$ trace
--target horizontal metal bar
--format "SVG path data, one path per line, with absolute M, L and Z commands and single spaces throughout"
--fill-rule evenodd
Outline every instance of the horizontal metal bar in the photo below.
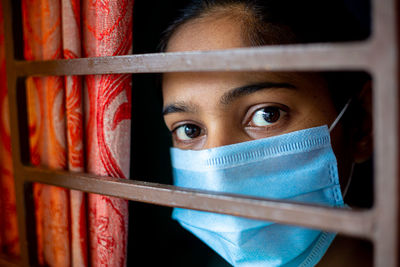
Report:
M 165 53 L 144 54 L 108 57 L 86 58 L 63 60 L 41 61 L 14 61 L 18 76 L 78 75 L 124 73 L 149 73 L 203 71 L 230 71 L 249 70 L 285 71 L 290 70 L 294 71 L 307 70 L 368 70 L 371 64 L 371 45 L 369 41 L 361 42 L 330 44 L 316 44 L 256 47 L 217 51 L 204 51 Z
M 372 238 L 373 224 L 373 210 L 352 211 L 348 209 L 338 209 L 288 202 L 217 193 L 197 190 L 193 190 L 167 185 L 128 180 L 84 174 L 74 174 L 62 171 L 54 171 L 40 168 L 24 167 L 18 171 L 19 182 L 36 182 L 64 187 L 88 192 L 123 198 L 129 200 L 143 202 L 165 206 L 186 208 L 228 214 L 256 219 L 267 220 L 288 224 L 294 224 L 312 228 L 318 228 L 330 231 L 339 232 L 357 237 Z
M 21 262 L 19 260 L 13 259 L 8 258 L 6 255 L 2 254 L 0 254 L 0 266 L 15 267 L 21 266 Z

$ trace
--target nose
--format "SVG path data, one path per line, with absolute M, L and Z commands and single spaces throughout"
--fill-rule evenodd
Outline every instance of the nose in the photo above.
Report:
M 220 127 L 216 127 L 208 130 L 207 136 L 207 140 L 203 148 L 204 149 L 208 149 L 223 146 L 229 145 L 237 143 L 244 142 L 250 140 L 250 138 L 241 131 L 241 129 L 224 124 L 224 126 Z

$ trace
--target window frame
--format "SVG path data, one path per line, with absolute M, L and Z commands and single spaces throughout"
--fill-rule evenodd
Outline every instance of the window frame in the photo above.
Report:
M 316 228 L 368 239 L 374 243 L 374 266 L 399 266 L 398 258 L 399 244 L 399 194 L 400 190 L 399 173 L 399 87 L 398 6 L 397 0 L 371 0 L 372 10 L 372 33 L 369 39 L 359 42 L 291 45 L 233 49 L 220 51 L 143 54 L 122 56 L 43 61 L 25 61 L 16 59 L 14 55 L 12 9 L 17 4 L 10 0 L 2 0 L 4 15 L 7 73 L 9 98 L 12 148 L 21 252 L 21 260 L 11 261 L 0 255 L 0 265 L 4 263 L 16 266 L 30 266 L 35 263 L 36 251 L 35 232 L 29 223 L 33 217 L 31 185 L 36 182 L 142 202 L 165 206 L 186 208 L 221 213 Z M 180 188 L 175 186 L 105 177 L 82 173 L 73 173 L 33 167 L 29 165 L 29 149 L 27 130 L 26 94 L 23 79 L 30 76 L 107 74 L 116 73 L 150 73 L 188 71 L 219 71 L 236 71 L 240 70 L 255 71 L 367 71 L 373 78 L 374 164 L 374 206 L 369 210 L 345 210 L 291 202 L 247 197 Z

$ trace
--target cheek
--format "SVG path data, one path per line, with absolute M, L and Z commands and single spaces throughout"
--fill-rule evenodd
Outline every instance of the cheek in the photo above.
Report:
M 309 97 L 307 99 L 303 99 L 302 118 L 300 118 L 300 123 L 309 124 L 308 127 L 303 127 L 306 128 L 325 125 L 330 126 L 336 118 L 338 114 L 335 107 L 333 103 L 329 97 L 324 95 Z
M 335 128 L 331 133 L 331 141 L 334 152 L 337 160 L 339 177 L 342 193 L 349 181 L 350 176 L 353 162 L 353 154 L 351 145 L 346 138 L 344 134 L 343 128 L 341 124 L 338 124 Z

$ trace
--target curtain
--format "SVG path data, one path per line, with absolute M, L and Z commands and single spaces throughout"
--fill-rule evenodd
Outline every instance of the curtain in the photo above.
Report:
M 68 167 L 71 172 L 83 172 L 85 169 L 84 150 L 83 135 L 83 114 L 82 91 L 82 78 L 79 76 L 66 76 L 64 81 L 65 83 L 66 113 L 67 127 Z M 86 201 L 86 195 L 80 191 L 70 190 L 70 213 L 71 219 L 70 223 L 71 239 L 71 258 L 73 266 L 88 266 L 88 246 L 86 214 L 87 214 Z M 81 58 L 81 35 L 80 0 L 61 0 L 63 48 L 63 57 L 66 59 Z
M 84 171 L 104 176 L 129 178 L 131 103 L 131 75 L 89 75 L 84 78 L 76 76 L 58 77 L 30 77 L 26 81 L 30 149 L 31 161 L 32 165 L 77 172 Z M 87 266 L 89 261 L 93 266 L 126 266 L 128 215 L 128 201 L 94 194 L 86 194 L 80 192 L 47 185 L 35 184 L 33 188 L 36 221 L 37 255 L 40 265 L 59 266 Z M 133 0 L 108 1 L 76 0 L 22 0 L 23 33 L 24 37 L 24 55 L 27 60 L 46 60 L 66 58 L 124 55 L 132 52 L 132 22 Z M 1 187 L 1 194 L 6 187 L 12 195 L 11 185 Z M 3 233 L 0 239 L 4 246 L 7 239 Z M 7 205 L 1 197 L 0 205 Z M 2 185 L 5 180 L 2 175 Z
M 66 160 L 65 107 L 63 78 L 58 76 L 50 77 L 31 77 L 26 80 L 30 150 L 32 164 L 57 169 L 66 169 L 67 164 Z M 38 259 L 40 265 L 47 264 L 53 266 L 70 266 L 69 231 L 69 225 L 68 221 L 69 211 L 68 203 L 69 199 L 69 193 L 66 189 L 40 184 L 33 184 L 35 206 Z M 24 37 L 24 55 L 27 60 L 49 60 L 62 58 L 61 14 L 59 1 L 42 1 L 28 0 L 22 2 Z
M 4 35 L 3 12 L 1 2 L 0 3 L 0 252 L 13 257 L 18 257 L 20 253 L 16 209 L 12 162 L 10 132 L 7 91 L 6 74 Z
M 87 170 L 91 173 L 123 178 L 129 178 L 131 103 L 131 75 L 90 75 L 85 78 L 86 128 L 86 140 Z M 133 0 L 105 1 L 94 1 L 84 0 L 83 5 L 83 46 L 85 57 L 124 55 L 132 52 L 132 22 Z M 125 266 L 126 260 L 128 217 L 128 201 L 91 194 L 88 196 L 89 210 L 90 249 L 93 266 L 106 265 Z

